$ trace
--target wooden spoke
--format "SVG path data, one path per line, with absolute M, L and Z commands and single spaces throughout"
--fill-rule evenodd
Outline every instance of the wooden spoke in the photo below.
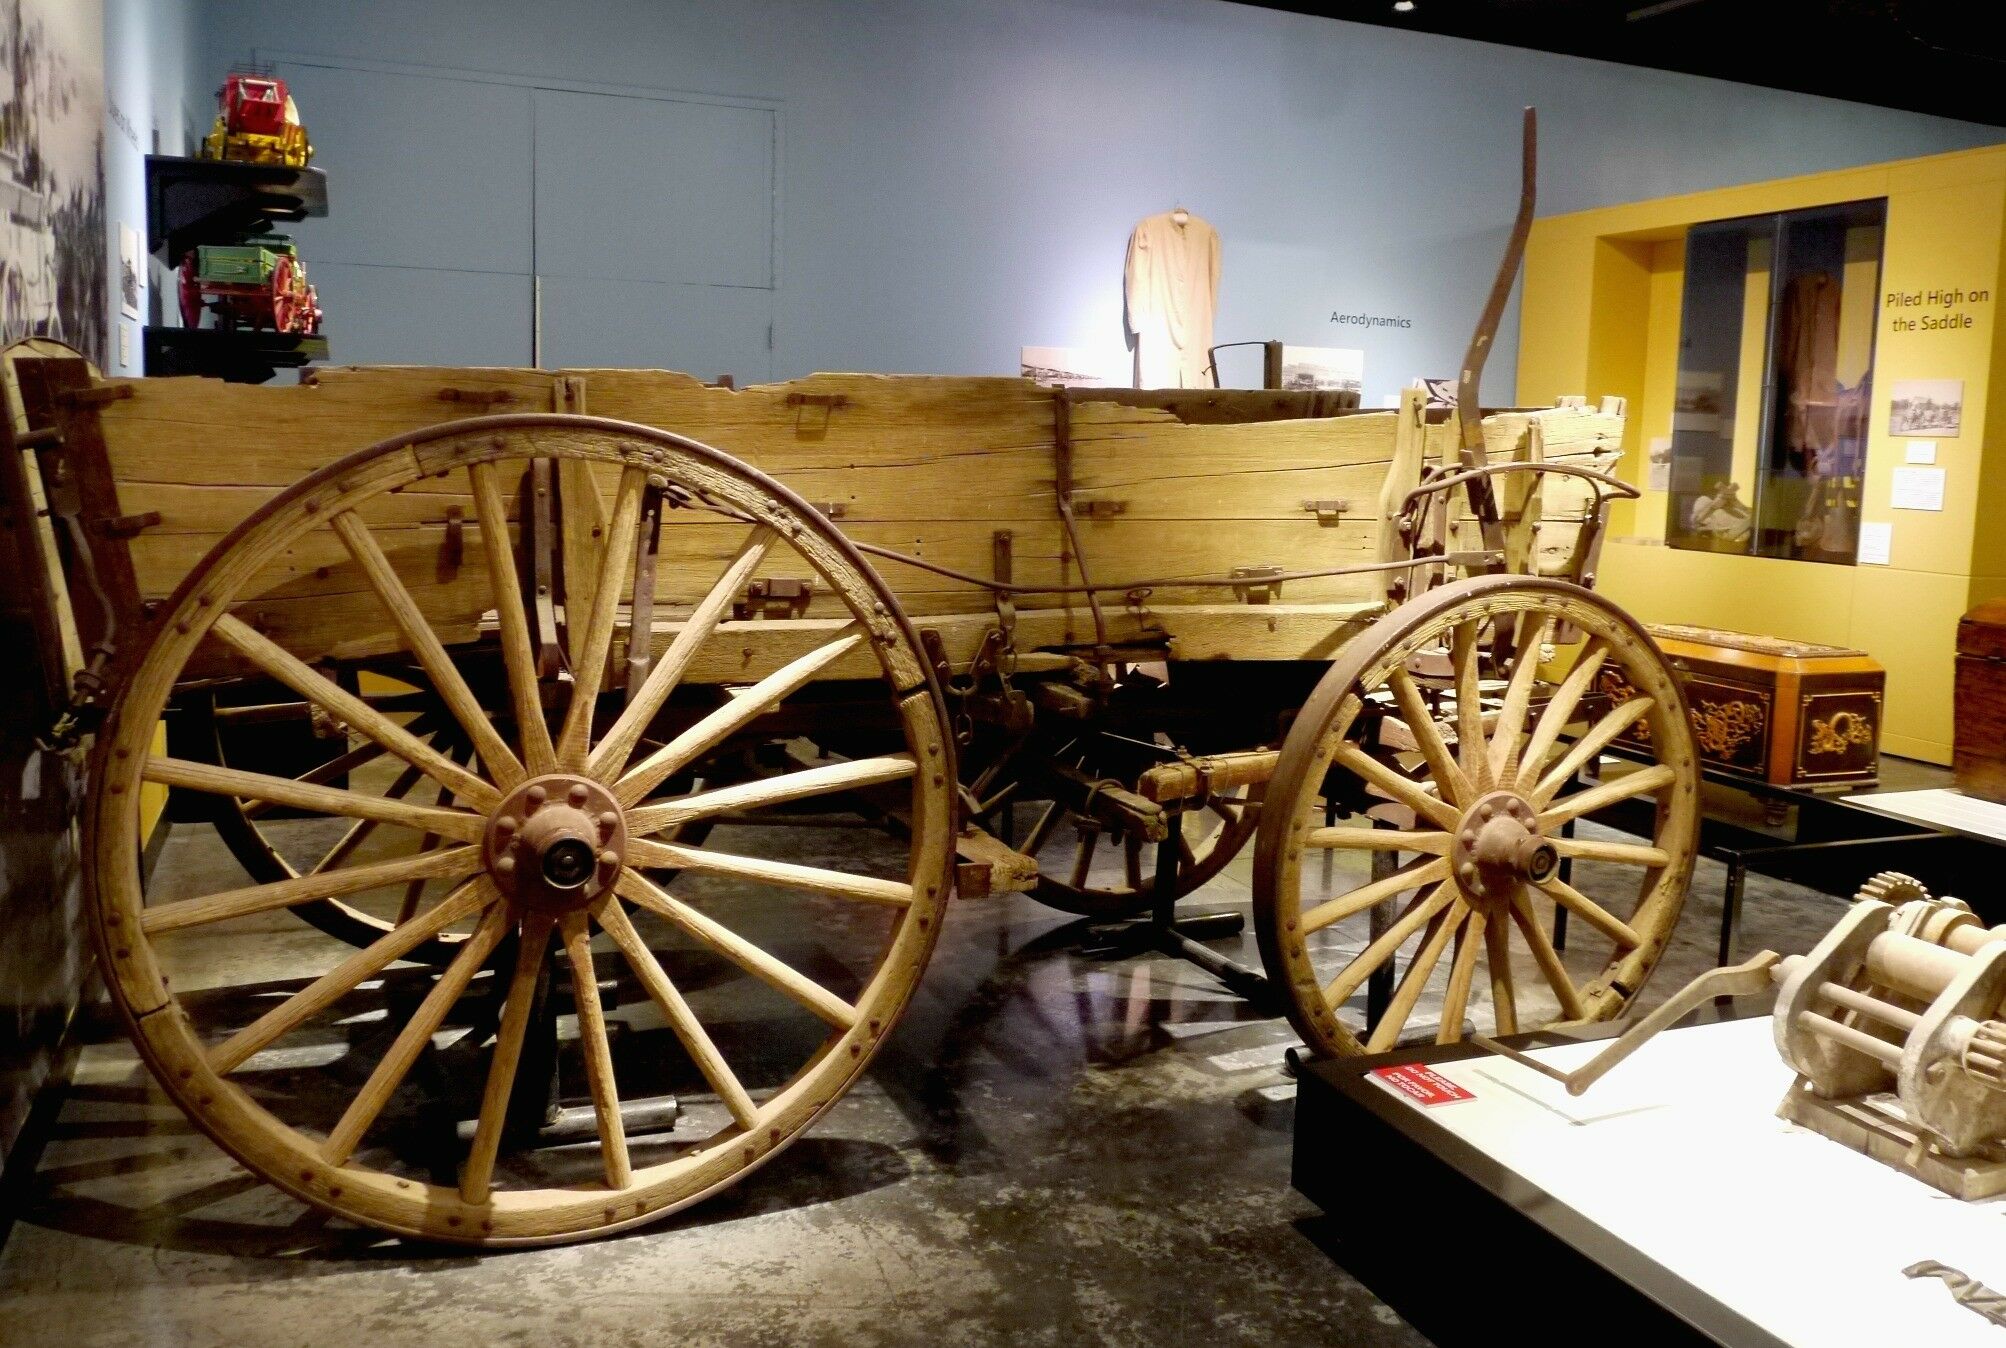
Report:
M 357 986 L 451 924 L 481 911 L 499 896 L 484 876 L 467 881 L 418 919 L 397 928 L 340 963 L 336 967 L 208 1052 L 209 1065 L 220 1074 L 227 1074 L 269 1044 L 340 999 Z
M 1542 810 L 1538 820 L 1542 828 L 1550 830 L 1571 819 L 1588 814 L 1621 800 L 1662 790 L 1677 781 L 1677 773 L 1670 765 L 1657 764 L 1627 774 L 1553 803 Z
M 848 1030 L 859 1018 L 856 1008 L 751 942 L 673 897 L 635 870 L 624 869 L 615 887 L 619 894 L 672 923 L 706 948 L 795 1000 L 831 1025 Z
M 910 755 L 897 755 L 835 763 L 638 807 L 628 814 L 627 825 L 631 835 L 646 836 L 729 811 L 749 810 L 815 796 L 856 789 L 910 777 L 918 768 Z
M 293 780 L 307 784 L 322 784 L 335 777 L 343 775 L 389 752 L 384 746 L 374 741 L 369 741 L 359 747 L 349 750 L 317 766 Z M 252 801 L 244 804 L 242 813 L 246 819 L 256 819 L 269 812 L 272 806 L 269 802 Z M 433 732 L 421 716 L 409 723 L 406 729 L 415 736 L 423 736 Z
M 1189 836 L 1184 830 L 1180 820 L 1176 839 L 1180 867 L 1187 870 L 1198 864 L 1198 857 Z
M 1312 829 L 1304 836 L 1303 845 L 1306 849 L 1323 849 L 1418 852 L 1438 856 L 1447 856 L 1454 839 L 1446 832 L 1336 826 Z
M 505 506 L 494 464 L 483 462 L 470 467 L 475 507 L 495 603 L 504 661 L 528 773 L 541 776 L 555 770 L 555 754 L 542 706 L 537 667 L 520 581 L 513 558 Z
M 510 920 L 504 905 L 492 908 L 434 985 L 329 1134 L 321 1153 L 332 1164 L 344 1164 L 358 1145 L 473 978 L 502 939 Z
M 617 613 L 637 537 L 640 505 L 648 474 L 641 468 L 628 466 L 622 472 L 612 519 L 607 525 L 599 567 L 582 630 L 583 634 L 573 659 L 574 688 L 557 744 L 558 763 L 563 770 L 579 772 L 587 768 L 587 748 L 593 716 L 606 673 Z
M 820 671 L 865 640 L 864 632 L 855 630 L 791 662 L 764 679 L 737 694 L 618 779 L 613 791 L 624 807 L 639 803 L 662 781 L 769 710 L 810 680 Z
M 477 809 L 490 810 L 501 797 L 492 785 L 455 763 L 319 673 L 228 612 L 217 619 L 212 630 L 215 635 L 269 675 L 290 686 L 357 731 L 382 744 L 387 749 L 463 797 Z
M 480 847 L 461 846 L 422 853 L 412 857 L 335 870 L 149 907 L 142 916 L 142 930 L 151 935 L 287 907 L 314 900 L 337 897 L 417 879 L 459 879 L 483 869 Z
M 1076 889 L 1086 885 L 1091 868 L 1092 859 L 1100 838 L 1100 830 L 1097 826 L 1079 829 L 1076 839 L 1075 852 L 1069 882 Z
M 1460 815 L 1453 805 L 1428 792 L 1419 784 L 1350 743 L 1339 744 L 1332 760 L 1386 795 L 1408 806 L 1447 830 L 1454 830 L 1460 822 Z
M 1385 963 L 1414 932 L 1452 906 L 1461 904 L 1459 892 L 1452 885 L 1444 882 L 1416 897 L 1388 928 L 1342 969 L 1323 991 L 1326 1003 L 1334 1010 L 1348 1000 L 1375 970 Z
M 268 801 L 328 814 L 399 825 L 466 842 L 479 842 L 485 828 L 485 818 L 468 812 L 421 806 L 390 796 L 376 796 L 175 758 L 152 756 L 145 763 L 144 774 L 148 781 L 214 794 Z
M 1368 1052 L 1384 1052 L 1394 1047 L 1451 937 L 1459 930 L 1469 911 L 1458 894 L 1452 894 L 1453 906 L 1446 904 L 1431 917 L 1427 934 L 1403 974 L 1387 1007 L 1365 1043 Z
M 1486 964 L 1490 979 L 1496 1035 L 1517 1034 L 1518 1027 L 1509 942 L 1509 926 L 1503 921 L 1487 921 L 1483 929 Z
M 1486 775 L 1488 761 L 1485 753 L 1478 659 L 1478 640 L 1480 620 L 1473 619 L 1456 626 L 1451 641 L 1451 656 L 1456 682 L 1456 706 L 1458 722 L 1458 754 L 1464 774 L 1477 796 L 1490 789 L 1491 783 Z
M 1319 904 L 1302 915 L 1300 928 L 1304 936 L 1363 912 L 1405 891 L 1440 882 L 1447 878 L 1449 871 L 1447 858 L 1437 857 L 1425 862 L 1413 863 L 1391 875 Z
M 1022 849 L 1025 854 L 1034 857 L 1041 851 L 1063 814 L 1062 808 L 1057 801 L 1049 802 L 1027 835 Z
M 682 678 L 703 643 L 708 640 L 777 537 L 772 529 L 762 524 L 752 530 L 725 571 L 698 604 L 611 729 L 590 754 L 588 771 L 601 780 L 610 780 L 623 768 L 642 734 Z M 652 634 L 630 634 L 630 640 L 652 640 Z
M 316 874 L 340 866 L 377 827 L 379 821 L 372 819 L 360 819 L 350 826 L 339 840 L 309 869 L 308 874 Z M 423 776 L 417 768 L 406 765 L 386 793 L 388 797 L 402 800 Z M 428 850 L 434 843 L 421 840 L 420 850 Z M 424 837 L 436 841 L 436 834 L 428 832 Z
M 1144 889 L 1143 866 L 1143 839 L 1131 831 L 1123 837 L 1124 880 L 1129 889 L 1139 892 Z
M 575 912 L 565 917 L 559 927 L 570 966 L 581 1046 L 601 1144 L 603 1165 L 608 1186 L 617 1190 L 629 1187 L 632 1173 L 610 1047 L 590 945 L 591 935 L 586 913 Z M 619 582 L 602 570 L 600 581 L 601 592 L 610 587 L 617 597 Z
M 1404 668 L 1396 666 L 1389 677 L 1389 685 L 1400 708 L 1403 720 L 1428 765 L 1442 795 L 1455 804 L 1466 805 L 1475 797 L 1470 782 L 1448 747 L 1418 687 Z
M 522 920 L 518 932 L 517 958 L 500 1021 L 472 1143 L 460 1176 L 460 1194 L 465 1203 L 482 1204 L 489 1201 L 493 1171 L 539 978 L 547 952 L 552 923 L 549 917 L 534 913 Z
M 376 820 L 363 819 L 354 821 L 331 848 L 304 873 L 317 874 L 337 867 L 346 860 L 373 832 L 378 825 Z M 432 844 L 421 842 L 421 851 Z M 426 838 L 435 837 L 427 833 Z
M 504 788 L 512 788 L 524 775 L 523 766 L 498 731 L 363 520 L 352 510 L 334 515 L 331 524 L 362 572 L 440 697 L 468 737 L 488 772 Z
M 657 869 L 688 869 L 711 872 L 774 885 L 886 905 L 905 906 L 912 902 L 913 890 L 909 883 L 863 876 L 815 867 L 714 851 L 672 843 L 644 840 L 629 840 L 628 853 L 630 864 Z
M 1629 727 L 1647 715 L 1655 703 L 1650 697 L 1638 697 L 1609 712 L 1575 743 L 1557 765 L 1546 774 L 1528 795 L 1535 807 L 1542 807 L 1587 764 Z
M 1523 749 L 1514 780 L 1529 778 L 1536 780 L 1562 733 L 1608 657 L 1609 648 L 1597 638 L 1585 648 L 1581 657 L 1556 688 Z
M 1531 697 L 1538 670 L 1540 651 L 1553 629 L 1553 619 L 1545 618 L 1538 622 L 1529 641 L 1518 647 L 1516 660 L 1492 734 L 1489 749 L 1488 769 L 1493 782 L 1511 781 L 1517 766 Z
M 705 1078 L 741 1129 L 750 1130 L 758 1126 L 758 1109 L 680 993 L 632 924 L 617 899 L 606 902 L 597 915 L 601 926 L 611 936 Z
M 1670 864 L 1670 855 L 1666 850 L 1654 846 L 1620 843 L 1584 838 L 1569 838 L 1557 836 L 1551 839 L 1560 856 L 1579 859 L 1655 868 Z
M 1633 949 L 1642 944 L 1642 939 L 1634 929 L 1568 884 L 1555 877 L 1537 883 L 1537 887 L 1548 896 L 1591 924 L 1623 949 Z
M 1460 1039 L 1472 983 L 1478 946 L 1486 926 L 1486 915 L 1480 910 L 1471 910 L 1456 937 L 1456 948 L 1444 1001 L 1437 1027 L 1436 1040 L 1438 1044 L 1454 1043 Z
M 1522 889 L 1514 895 L 1511 910 L 1511 918 L 1524 935 L 1530 950 L 1543 975 L 1559 1001 L 1564 1017 L 1571 1020 L 1586 1016 L 1586 1010 L 1561 958 Z

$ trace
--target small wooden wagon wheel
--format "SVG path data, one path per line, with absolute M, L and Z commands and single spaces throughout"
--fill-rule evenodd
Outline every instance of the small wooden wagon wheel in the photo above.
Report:
M 1065 912 L 1111 920 L 1147 911 L 1154 899 L 1157 869 L 1157 845 L 1133 834 L 1116 836 L 1098 821 L 1055 802 L 1050 802 L 1037 814 L 1021 850 L 1041 860 L 1041 870 L 1032 894 L 1041 902 Z M 1256 833 L 1264 784 L 1258 783 L 1208 798 L 1202 805 L 1181 815 L 1176 893 L 1180 898 L 1197 890 L 1224 869 Z
M 1446 975 L 1438 1039 L 1459 1039 L 1482 961 L 1494 1033 L 1509 1034 L 1548 1020 L 1602 1020 L 1616 1015 L 1648 978 L 1675 926 L 1693 866 L 1699 804 L 1697 758 L 1678 681 L 1641 626 L 1607 601 L 1569 582 L 1502 575 L 1457 581 L 1408 601 L 1351 644 L 1326 675 L 1285 740 L 1257 844 L 1254 913 L 1264 963 L 1282 991 L 1290 1020 L 1312 1050 L 1328 1055 L 1384 1051 L 1397 1043 L 1433 977 Z M 1373 794 L 1412 810 L 1412 829 L 1323 825 L 1321 797 L 1329 774 L 1353 773 Z M 1567 836 L 1570 822 L 1618 801 L 1655 799 L 1653 835 L 1642 844 Z M 1612 740 L 1642 723 L 1657 760 L 1591 788 L 1575 789 L 1578 775 Z M 1404 956 L 1389 1007 L 1370 1028 L 1345 1007 L 1374 974 Z M 1582 641 L 1572 665 L 1550 688 L 1538 682 L 1539 650 L 1559 635 Z M 1556 952 L 1544 922 L 1556 904 L 1575 919 L 1566 959 Z M 1411 859 L 1375 879 L 1365 876 L 1362 860 L 1375 853 Z M 1343 864 L 1333 886 L 1307 861 L 1334 853 Z M 1368 913 L 1394 905 L 1384 926 L 1368 928 Z
M 423 1238 L 496 1245 L 553 1243 L 608 1232 L 667 1213 L 730 1185 L 788 1145 L 850 1086 L 900 1015 L 936 939 L 949 883 L 954 769 L 939 695 L 894 596 L 828 522 L 781 485 L 714 450 L 645 427 L 580 417 L 514 416 L 460 421 L 382 443 L 321 470 L 270 502 L 219 544 L 163 607 L 149 644 L 132 655 L 96 749 L 87 819 L 93 924 L 111 993 L 148 1065 L 196 1124 L 254 1172 L 303 1200 L 369 1226 Z M 189 898 L 149 895 L 139 873 L 139 793 L 147 782 L 367 821 L 442 841 L 418 852 Z M 329 534 L 350 557 L 473 753 L 462 762 L 342 687 L 231 611 L 287 549 L 329 546 Z M 203 646 L 219 647 L 389 750 L 377 769 L 336 787 L 154 755 L 152 732 L 184 669 Z M 539 458 L 602 480 L 612 492 L 591 600 L 574 613 L 570 704 L 545 718 L 503 494 Z M 381 496 L 424 481 L 426 492 L 462 493 L 480 534 L 500 646 L 498 677 L 478 677 L 476 651 L 446 648 L 366 520 Z M 859 788 L 909 783 L 911 830 L 876 875 L 659 840 L 683 822 Z M 823 763 L 753 783 L 663 797 L 662 786 L 816 680 L 830 677 L 887 728 L 884 753 Z M 680 617 L 675 635 L 623 708 L 601 701 L 645 490 L 652 484 L 684 504 L 673 525 L 725 531 L 723 574 L 662 575 L 657 596 Z M 232 999 L 216 986 L 235 961 L 270 949 L 265 923 L 285 907 L 404 888 L 430 880 L 423 901 L 359 951 L 327 942 L 318 973 L 279 1001 Z M 516 1152 L 503 1147 L 533 1008 L 547 992 L 552 958 L 569 974 L 577 1067 L 597 1117 L 598 1147 Z M 763 572 L 810 577 L 841 601 L 841 614 L 769 636 L 756 622 L 721 625 L 750 576 Z M 668 1139 L 628 1139 L 616 1073 L 661 1076 L 655 1056 L 613 1050 L 637 1037 L 673 1042 L 684 1116 Z M 758 1058 L 717 1040 L 717 979 L 743 978 L 760 1008 Z M 438 1116 L 413 1066 L 471 1059 L 463 1113 Z M 620 999 L 603 1000 L 595 938 L 614 950 L 643 999 L 616 1039 Z M 450 805 L 418 804 L 391 789 L 399 762 L 452 792 Z M 797 930 L 818 933 L 816 977 L 767 949 Z M 411 952 L 449 934 L 462 940 L 444 968 L 411 967 Z M 711 897 L 677 897 L 649 876 L 672 870 Z M 414 1130 L 452 1146 L 452 1159 L 402 1143 Z M 793 641 L 740 677 L 762 641 Z M 463 993 L 494 1011 L 455 1020 Z M 659 954 L 644 927 L 674 934 L 675 949 Z M 455 1119 L 470 1119 L 471 1143 L 451 1144 Z

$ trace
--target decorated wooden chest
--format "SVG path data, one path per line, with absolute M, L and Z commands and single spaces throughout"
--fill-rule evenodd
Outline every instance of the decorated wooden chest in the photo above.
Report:
M 1957 785 L 1965 794 L 2006 804 L 2006 600 L 1994 600 L 1978 605 L 1960 620 L 1957 637 L 1954 719 L 1954 768 Z
M 1877 782 L 1885 673 L 1881 666 L 1862 651 L 1707 628 L 1678 625 L 1650 625 L 1649 630 L 1680 675 L 1700 755 L 1707 765 L 1781 786 L 1852 789 Z

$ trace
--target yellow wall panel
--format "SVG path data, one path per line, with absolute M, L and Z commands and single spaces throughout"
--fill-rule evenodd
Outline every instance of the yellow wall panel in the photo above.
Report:
M 1539 220 L 1530 241 L 1521 323 L 1519 401 L 1534 404 L 1565 392 L 1616 393 L 1631 398 L 1631 438 L 1621 476 L 1642 484 L 1649 441 L 1669 434 L 1678 363 L 1684 231 L 1706 221 L 1880 197 L 1888 201 L 1878 312 L 1873 315 L 1874 385 L 1862 519 L 1892 524 L 1891 566 L 1844 566 L 1678 550 L 1664 547 L 1666 497 L 1649 491 L 1640 503 L 1614 515 L 1600 580 L 1605 591 L 1649 621 L 1693 623 L 1859 647 L 1887 666 L 1889 678 L 1884 746 L 1888 751 L 1947 763 L 1953 734 L 1951 696 L 1956 618 L 1981 599 L 2006 594 L 2006 395 L 1990 397 L 1992 387 L 2006 388 L 2006 348 L 1996 321 L 1997 296 L 2006 272 L 2006 145 L 1991 148 L 1692 194 Z M 1937 440 L 1936 465 L 1946 473 L 1944 511 L 1893 511 L 1890 491 L 1910 438 L 1890 436 L 1887 419 L 1895 380 L 1962 379 L 1965 409 L 1960 435 Z M 1858 365 L 1864 313 L 1846 314 L 1847 361 Z M 1988 461 L 1980 451 L 1987 442 L 2000 447 Z M 1919 304 L 1896 303 L 1897 295 L 1919 295 Z M 1848 271 L 1871 265 L 1861 254 Z

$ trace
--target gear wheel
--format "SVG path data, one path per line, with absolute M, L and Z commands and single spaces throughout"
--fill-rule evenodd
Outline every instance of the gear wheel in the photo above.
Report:
M 1894 871 L 1883 871 L 1869 878 L 1854 895 L 1855 902 L 1877 901 L 1898 907 L 1902 904 L 1918 900 L 1929 900 L 1932 896 L 1927 887 L 1913 877 Z

